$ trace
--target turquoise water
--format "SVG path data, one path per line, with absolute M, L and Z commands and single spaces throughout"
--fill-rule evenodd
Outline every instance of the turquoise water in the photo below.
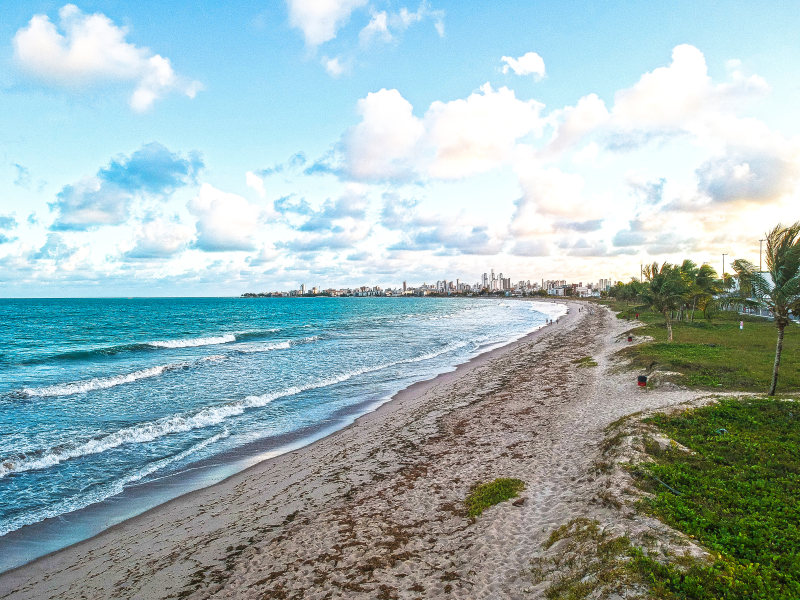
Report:
M 246 299 L 228 298 L 174 299 L 88 299 L 0 300 L 0 537 L 27 527 L 113 498 L 132 487 L 190 470 L 193 465 L 248 448 L 261 451 L 273 441 L 309 437 L 341 426 L 411 384 L 451 369 L 489 347 L 506 343 L 539 327 L 565 310 L 562 305 L 505 300 L 471 299 L 387 298 Z

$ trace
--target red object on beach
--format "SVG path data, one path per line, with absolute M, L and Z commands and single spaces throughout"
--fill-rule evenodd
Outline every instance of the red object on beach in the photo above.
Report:
M 647 376 L 646 376 L 641 375 L 637 377 L 637 385 L 640 387 L 646 387 L 647 381 Z
M 633 337 L 629 335 L 627 338 L 628 343 L 629 342 L 632 342 L 633 338 Z

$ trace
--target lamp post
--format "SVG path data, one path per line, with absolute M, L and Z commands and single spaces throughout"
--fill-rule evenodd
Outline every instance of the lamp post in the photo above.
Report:
M 722 256 L 722 278 L 723 288 L 725 284 L 724 274 L 725 260 L 725 256 L 727 256 L 727 253 L 723 253 Z
M 767 240 L 763 239 L 759 239 L 759 272 L 762 272 L 762 243 Z

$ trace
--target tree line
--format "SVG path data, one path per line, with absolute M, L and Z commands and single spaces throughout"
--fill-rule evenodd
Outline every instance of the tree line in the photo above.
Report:
M 800 221 L 788 226 L 779 224 L 766 234 L 766 271 L 761 271 L 745 259 L 733 260 L 734 275 L 723 274 L 721 278 L 709 264 L 698 265 L 689 259 L 677 264 L 655 262 L 644 267 L 642 281 L 633 279 L 627 283 L 619 282 L 609 290 L 609 295 L 621 301 L 642 303 L 664 317 L 669 342 L 673 340 L 672 324 L 675 319 L 693 321 L 697 310 L 701 310 L 706 318 L 711 318 L 715 309 L 736 306 L 759 306 L 767 308 L 771 313 L 778 331 L 772 380 L 769 395 L 775 395 L 785 330 L 790 322 L 790 316 L 800 317 Z

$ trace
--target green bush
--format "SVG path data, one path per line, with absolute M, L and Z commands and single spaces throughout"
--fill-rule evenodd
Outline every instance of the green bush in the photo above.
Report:
M 486 508 L 515 497 L 523 490 L 525 486 L 524 482 L 518 479 L 502 478 L 498 478 L 491 482 L 477 485 L 471 490 L 465 501 L 469 517 L 478 517 Z

